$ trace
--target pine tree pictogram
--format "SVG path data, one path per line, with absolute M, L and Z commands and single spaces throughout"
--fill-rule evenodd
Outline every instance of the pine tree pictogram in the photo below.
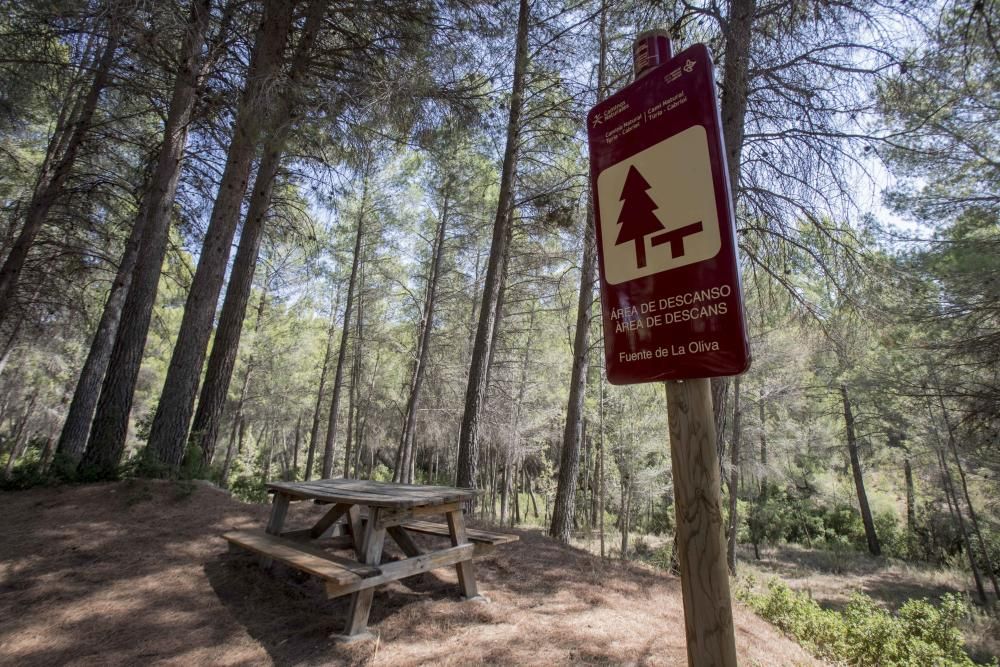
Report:
M 646 267 L 646 258 L 645 237 L 665 229 L 663 225 L 653 212 L 659 207 L 646 192 L 651 187 L 634 165 L 629 168 L 620 198 L 624 205 L 617 221 L 620 227 L 616 242 L 616 245 L 634 241 L 637 265 L 640 269 Z

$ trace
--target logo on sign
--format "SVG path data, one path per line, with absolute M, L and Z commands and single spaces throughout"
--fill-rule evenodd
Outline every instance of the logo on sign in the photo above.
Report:
M 702 126 L 696 125 L 607 168 L 597 176 L 597 185 L 600 207 L 601 233 L 607 283 L 616 284 L 667 271 L 712 258 L 720 251 L 721 243 L 706 132 Z

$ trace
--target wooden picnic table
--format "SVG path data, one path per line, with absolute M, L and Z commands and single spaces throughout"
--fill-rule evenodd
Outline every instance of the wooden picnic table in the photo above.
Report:
M 479 490 L 437 486 L 426 486 L 348 479 L 325 479 L 305 482 L 274 482 L 266 485 L 273 497 L 271 514 L 265 531 L 234 531 L 224 536 L 232 545 L 258 553 L 265 568 L 275 559 L 324 580 L 328 597 L 350 594 L 351 599 L 344 637 L 350 639 L 369 636 L 367 624 L 376 586 L 441 567 L 455 566 L 460 588 L 465 599 L 480 599 L 472 560 L 500 544 L 517 540 L 518 536 L 466 528 L 462 506 L 483 492 Z M 303 529 L 285 530 L 284 525 L 290 504 L 296 501 L 309 501 L 333 505 L 313 526 Z M 425 552 L 412 539 L 413 532 L 450 538 L 450 546 Z M 400 548 L 407 558 L 382 564 L 382 552 L 387 534 Z M 353 548 L 354 558 L 335 555 L 329 548 Z M 446 523 L 426 521 L 427 517 L 444 514 Z

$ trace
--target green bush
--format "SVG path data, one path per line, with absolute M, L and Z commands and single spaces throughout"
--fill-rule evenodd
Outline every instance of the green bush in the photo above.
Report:
M 816 602 L 804 595 L 793 591 L 780 580 L 771 580 L 765 593 L 754 593 L 752 579 L 736 594 L 757 613 L 794 638 L 819 657 L 862 667 L 972 667 L 975 663 L 964 653 L 962 636 L 957 627 L 958 621 L 968 613 L 967 603 L 956 595 L 945 595 L 938 607 L 926 599 L 910 600 L 894 615 L 881 608 L 869 597 L 859 593 L 853 595 L 844 613 L 822 609 Z

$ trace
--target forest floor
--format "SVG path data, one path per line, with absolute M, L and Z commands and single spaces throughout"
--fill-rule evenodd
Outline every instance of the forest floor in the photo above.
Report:
M 232 529 L 263 526 L 269 507 L 245 504 L 208 485 L 139 480 L 0 493 L 4 519 L 0 534 L 0 665 L 108 665 L 162 663 L 183 665 L 458 664 L 598 664 L 686 665 L 683 616 L 679 580 L 650 568 L 602 559 L 529 531 L 517 531 L 522 538 L 477 561 L 477 578 L 489 604 L 460 601 L 454 570 L 440 570 L 378 589 L 369 626 L 378 639 L 340 645 L 329 638 L 343 626 L 349 598 L 327 600 L 318 581 L 279 570 L 266 574 L 249 555 L 229 553 L 221 534 Z M 818 665 L 802 648 L 738 604 L 734 614 L 741 665 Z M 321 509 L 304 503 L 293 506 L 289 524 L 304 523 Z
M 895 611 L 909 599 L 927 598 L 933 601 L 947 593 L 960 593 L 972 598 L 976 595 L 971 575 L 958 569 L 946 569 L 920 564 L 913 564 L 894 559 L 872 557 L 865 553 L 811 549 L 795 545 L 785 545 L 780 547 L 761 548 L 761 560 L 753 560 L 752 548 L 741 549 L 740 575 L 745 584 L 747 575 L 752 575 L 761 588 L 768 578 L 780 578 L 792 589 L 807 593 L 824 608 L 842 610 L 855 592 L 862 592 L 871 597 L 885 608 Z M 1000 620 L 985 613 L 975 612 L 961 626 L 970 656 L 976 661 L 987 662 L 994 656 L 1000 656 Z

